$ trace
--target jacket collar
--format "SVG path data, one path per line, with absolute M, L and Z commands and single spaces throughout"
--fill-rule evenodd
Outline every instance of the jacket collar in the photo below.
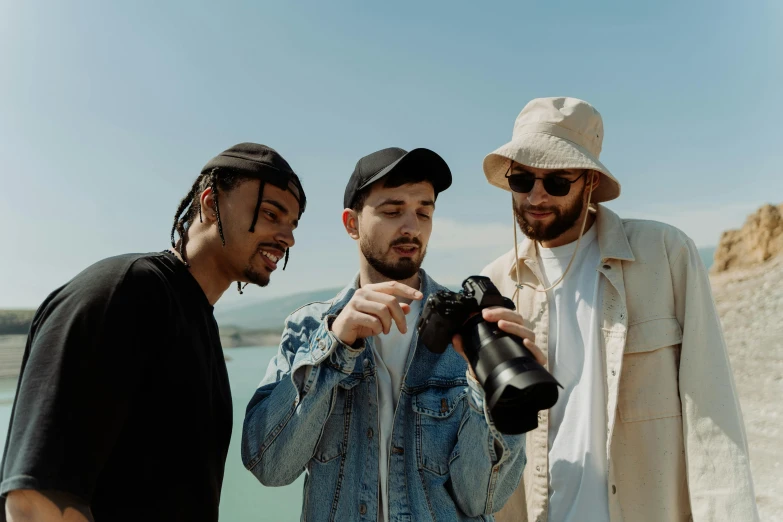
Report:
M 600 252 L 602 261 L 613 259 L 623 261 L 636 261 L 624 229 L 623 222 L 619 216 L 599 203 L 597 207 L 595 226 L 596 226 Z M 519 261 L 536 260 L 536 242 L 526 237 L 519 244 Z M 507 274 L 513 277 L 516 267 L 513 250 L 509 259 Z

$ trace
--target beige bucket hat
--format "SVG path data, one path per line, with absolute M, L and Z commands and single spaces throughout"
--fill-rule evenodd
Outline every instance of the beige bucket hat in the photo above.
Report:
M 602 178 L 591 199 L 594 204 L 618 198 L 621 190 L 619 182 L 599 160 L 603 137 L 603 123 L 600 113 L 589 103 L 575 98 L 563 97 L 535 98 L 524 107 L 515 122 L 511 141 L 486 156 L 483 163 L 484 172 L 490 184 L 511 191 L 505 176 L 509 169 L 511 160 L 526 166 L 545 169 L 590 169 L 600 172 Z

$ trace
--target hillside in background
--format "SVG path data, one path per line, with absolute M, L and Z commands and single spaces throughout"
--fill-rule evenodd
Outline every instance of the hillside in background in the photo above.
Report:
M 282 331 L 285 318 L 296 309 L 311 302 L 331 300 L 342 288 L 331 288 L 296 294 L 280 298 L 258 301 L 244 305 L 238 304 L 224 310 L 216 309 L 215 314 L 217 321 L 221 325 L 250 329 L 277 330 Z M 707 247 L 698 250 L 707 269 L 711 267 L 716 247 Z M 459 288 L 459 284 L 449 284 L 448 287 L 453 290 Z
M 307 292 L 245 304 L 237 304 L 225 309 L 216 308 L 215 315 L 217 321 L 221 328 L 229 326 L 247 329 L 257 329 L 282 331 L 285 319 L 290 313 L 304 305 L 313 302 L 331 300 L 342 288 L 330 288 Z
M 719 273 L 733 269 L 749 268 L 760 264 L 772 259 L 783 252 L 783 204 L 776 206 L 767 203 L 754 213 L 748 216 L 742 228 L 735 230 L 727 230 L 722 235 L 715 256 L 715 263 L 712 269 L 713 273 Z

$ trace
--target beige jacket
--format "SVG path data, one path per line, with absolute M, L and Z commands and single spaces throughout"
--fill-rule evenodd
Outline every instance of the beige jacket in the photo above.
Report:
M 601 261 L 597 270 L 604 279 L 602 339 L 606 384 L 608 483 L 609 507 L 611 522 L 710 521 L 758 521 L 744 427 L 721 326 L 712 297 L 709 280 L 694 243 L 678 229 L 658 222 L 622 219 L 599 204 L 596 222 Z M 548 506 L 548 411 L 539 414 L 539 427 L 526 435 L 527 464 L 521 485 L 495 519 L 499 522 L 547 521 Z M 535 331 L 537 345 L 547 348 L 548 307 L 546 294 L 526 286 L 519 292 L 518 307 L 528 327 Z M 513 250 L 486 267 L 482 274 L 490 277 L 504 295 L 511 297 L 515 289 L 516 274 Z M 541 275 L 537 261 L 535 243 L 526 238 L 519 246 L 520 280 L 540 288 Z

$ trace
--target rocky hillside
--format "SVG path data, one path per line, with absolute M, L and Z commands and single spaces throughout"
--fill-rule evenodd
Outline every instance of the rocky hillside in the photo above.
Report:
M 783 339 L 783 255 L 778 255 L 765 263 L 749 268 L 731 270 L 711 276 L 713 292 L 722 321 L 746 427 L 759 510 L 764 521 L 783 520 L 783 442 Z
M 766 205 L 748 217 L 742 229 L 725 232 L 716 251 L 711 277 L 713 292 L 724 330 L 746 426 L 758 504 L 762 520 L 783 520 L 783 423 L 783 304 L 783 206 Z
M 749 216 L 741 230 L 730 230 L 723 233 L 714 258 L 714 263 L 711 270 L 714 274 L 737 268 L 748 268 L 765 262 L 783 252 L 783 204 L 776 206 L 770 204 L 762 206 L 756 213 Z

